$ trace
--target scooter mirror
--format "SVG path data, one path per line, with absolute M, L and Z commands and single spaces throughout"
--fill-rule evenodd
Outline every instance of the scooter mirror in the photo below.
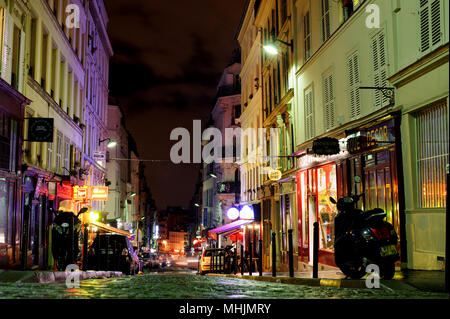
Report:
M 77 215 L 77 217 L 83 214 L 84 213 L 85 213 L 89 210 L 87 209 L 89 208 L 85 207 L 81 209 Z
M 355 183 L 361 183 L 362 180 L 360 176 L 356 175 L 354 178 Z
M 329 198 L 330 200 L 333 204 L 337 204 L 336 200 L 332 197 Z

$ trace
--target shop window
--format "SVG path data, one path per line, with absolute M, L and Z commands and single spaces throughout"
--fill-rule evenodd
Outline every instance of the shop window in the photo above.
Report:
M 448 127 L 447 102 L 444 100 L 416 114 L 416 134 L 417 156 L 418 196 L 418 206 L 424 208 L 440 208 L 445 207 L 446 203 L 447 190 L 446 177 L 446 168 L 448 164 L 449 131 Z
M 320 246 L 321 249 L 334 250 L 334 219 L 337 213 L 337 209 L 335 204 L 331 203 L 330 197 L 337 198 L 336 175 L 336 166 L 333 164 L 317 168 L 318 183 L 317 187 L 318 193 L 318 207 Z
M 10 118 L 4 113 L 0 111 L 0 169 L 9 170 L 10 166 Z

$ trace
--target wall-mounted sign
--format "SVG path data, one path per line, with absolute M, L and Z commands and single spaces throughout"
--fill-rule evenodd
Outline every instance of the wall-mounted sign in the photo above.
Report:
M 93 159 L 96 161 L 104 161 L 106 160 L 106 156 L 105 152 L 95 152 L 93 155 Z
M 281 171 L 279 170 L 273 169 L 269 171 L 268 176 L 271 181 L 277 181 L 281 179 L 282 175 Z
M 34 142 L 53 142 L 54 118 L 28 118 L 28 136 L 27 141 Z
M 347 149 L 349 153 L 354 154 L 358 153 L 375 148 L 387 145 L 395 142 L 394 121 L 393 119 L 382 123 L 369 128 L 364 129 L 360 130 L 358 136 L 353 136 L 354 134 L 350 135 L 347 139 Z
M 339 141 L 335 138 L 327 137 L 323 137 L 325 138 L 320 138 L 314 141 L 312 149 L 313 149 L 313 153 L 317 155 L 334 155 L 339 153 L 340 152 Z
M 103 187 L 97 186 L 99 187 L 91 187 L 90 195 L 90 199 L 92 200 L 103 201 L 107 201 L 108 199 L 108 187 Z

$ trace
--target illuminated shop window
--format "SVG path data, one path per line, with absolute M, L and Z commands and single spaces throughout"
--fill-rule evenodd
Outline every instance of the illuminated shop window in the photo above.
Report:
M 448 164 L 448 153 L 449 137 L 447 107 L 446 101 L 441 101 L 422 111 L 416 114 L 417 175 L 418 177 L 418 206 L 424 208 L 436 208 L 445 207 L 446 203 L 446 168 Z
M 334 250 L 334 219 L 337 213 L 336 205 L 332 204 L 329 197 L 337 198 L 336 175 L 336 166 L 333 164 L 318 168 L 317 172 L 318 176 L 318 205 L 320 246 L 323 249 Z

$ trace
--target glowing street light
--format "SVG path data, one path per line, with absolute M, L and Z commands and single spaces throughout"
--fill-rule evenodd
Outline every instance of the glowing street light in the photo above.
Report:
M 277 39 L 276 38 L 273 42 L 269 42 L 264 45 L 263 46 L 263 50 L 264 48 L 265 52 L 271 55 L 276 55 L 279 53 L 279 49 L 277 44 L 275 43 L 278 42 L 279 42 L 289 47 L 291 47 L 291 51 L 293 48 L 293 41 L 292 39 L 290 43 Z

